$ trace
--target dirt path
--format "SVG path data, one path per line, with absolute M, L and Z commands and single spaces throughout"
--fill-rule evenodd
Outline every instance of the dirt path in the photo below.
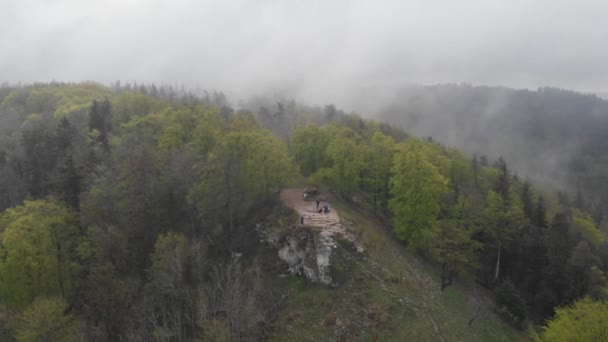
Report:
M 316 202 L 313 200 L 305 201 L 302 196 L 304 189 L 302 188 L 281 189 L 280 197 L 285 205 L 292 208 L 297 211 L 299 215 L 304 217 L 304 225 L 318 227 L 331 234 L 340 234 L 354 242 L 354 236 L 349 232 L 345 228 L 342 224 L 339 216 L 337 212 L 333 207 L 329 213 L 319 213 L 316 209 Z M 318 204 L 320 209 L 326 204 L 331 206 L 328 201 L 322 201 Z

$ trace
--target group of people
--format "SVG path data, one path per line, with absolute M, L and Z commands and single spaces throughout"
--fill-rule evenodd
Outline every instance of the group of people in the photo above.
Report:
M 320 207 L 321 200 L 316 200 L 316 204 L 315 211 L 318 213 L 329 213 L 330 209 L 330 208 L 327 202 L 323 207 Z
M 322 213 L 326 214 L 330 212 L 331 210 L 331 208 L 327 202 L 322 206 L 320 206 L 321 202 L 322 201 L 317 199 L 315 202 L 315 204 L 314 211 L 318 213 Z M 303 225 L 304 223 L 304 216 L 301 216 L 300 219 L 300 224 Z

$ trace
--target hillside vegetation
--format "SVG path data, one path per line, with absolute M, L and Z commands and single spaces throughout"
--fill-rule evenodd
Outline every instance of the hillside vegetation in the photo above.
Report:
M 348 340 L 514 340 L 553 316 L 555 309 L 588 296 L 583 303 L 602 303 L 606 295 L 608 259 L 606 236 L 592 215 L 551 189 L 537 187 L 513 174 L 506 160 L 471 157 L 429 139 L 416 138 L 386 124 L 365 120 L 329 105 L 322 109 L 289 102 L 251 102 L 236 112 L 220 92 L 202 98 L 170 87 L 115 85 L 109 88 L 94 84 L 43 84 L 0 88 L 0 318 L 7 334 L 24 341 L 40 339 L 101 341 Z M 344 222 L 364 248 L 362 253 L 347 240 L 339 240 L 331 266 L 337 287 L 324 287 L 292 275 L 286 276 L 276 250 L 265 241 L 273 234 L 287 236 L 296 229 L 297 217 L 280 203 L 278 192 L 294 181 L 326 188 Z

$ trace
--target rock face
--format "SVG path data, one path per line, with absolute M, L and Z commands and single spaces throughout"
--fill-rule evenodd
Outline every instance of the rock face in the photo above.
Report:
M 328 286 L 333 284 L 330 270 L 332 250 L 336 245 L 330 231 L 318 231 L 305 227 L 301 227 L 293 234 L 288 236 L 281 242 L 278 253 L 280 258 L 288 264 L 289 272 L 294 275 L 303 275 L 311 281 L 316 283 L 320 283 Z

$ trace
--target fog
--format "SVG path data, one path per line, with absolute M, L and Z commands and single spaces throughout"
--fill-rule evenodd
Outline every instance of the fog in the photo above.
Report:
M 110 0 L 104 1 L 63 0 L 1 0 L 0 5 L 0 81 L 16 82 L 93 80 L 108 83 L 116 80 L 176 84 L 197 88 L 222 90 L 237 96 L 281 92 L 297 98 L 318 103 L 336 103 L 350 110 L 352 94 L 367 89 L 388 89 L 406 84 L 460 82 L 528 88 L 547 85 L 587 91 L 606 91 L 608 47 L 605 43 L 608 32 L 608 25 L 605 21 L 608 4 L 598 1 L 504 1 L 500 0 L 456 1 L 269 1 Z

